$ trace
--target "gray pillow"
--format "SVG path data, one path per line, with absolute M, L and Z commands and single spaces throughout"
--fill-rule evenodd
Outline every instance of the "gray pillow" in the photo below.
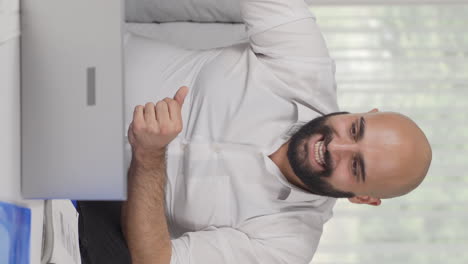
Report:
M 191 21 L 196 22 L 217 22 L 238 23 L 242 23 L 239 0 L 126 0 L 126 22 L 133 22 L 141 23 L 162 22 Z M 310 4 L 315 0 L 305 0 L 306 3 Z
M 126 0 L 126 22 L 138 22 L 143 23 L 160 22 L 188 21 L 201 22 L 241 22 L 240 7 L 239 0 Z

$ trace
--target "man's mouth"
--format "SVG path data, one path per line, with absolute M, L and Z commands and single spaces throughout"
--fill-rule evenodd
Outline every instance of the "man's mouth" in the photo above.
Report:
M 315 155 L 315 159 L 318 164 L 322 166 L 325 166 L 325 147 L 324 140 L 319 140 L 321 141 L 317 141 L 314 146 Z
M 318 170 L 324 170 L 326 164 L 325 160 L 326 144 L 324 136 L 320 135 L 314 135 L 309 141 L 307 148 L 308 148 L 309 158 L 309 162 Z

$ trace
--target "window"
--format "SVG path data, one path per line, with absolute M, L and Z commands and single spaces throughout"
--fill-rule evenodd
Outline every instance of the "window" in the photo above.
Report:
M 426 133 L 433 147 L 433 160 L 428 176 L 420 188 L 405 197 L 386 200 L 377 208 L 361 205 L 352 205 L 346 200 L 340 200 L 335 208 L 335 216 L 326 224 L 323 237 L 312 264 L 384 264 L 409 263 L 413 264 L 468 263 L 468 30 L 468 5 L 447 5 L 365 6 L 314 6 L 310 9 L 315 13 L 328 44 L 332 57 L 336 60 L 339 103 L 341 110 L 356 112 L 370 111 L 374 106 L 384 111 L 398 111 L 407 115 L 417 122 Z

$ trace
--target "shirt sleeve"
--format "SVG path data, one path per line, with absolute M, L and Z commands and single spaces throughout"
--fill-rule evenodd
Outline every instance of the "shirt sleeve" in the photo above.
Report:
M 239 228 L 221 227 L 223 228 L 210 227 L 200 231 L 187 233 L 176 239 L 172 240 L 172 251 L 171 264 L 204 264 L 208 263 L 231 264 L 259 264 L 263 263 L 276 264 L 306 264 L 310 262 L 318 244 L 322 231 L 323 222 L 320 218 L 312 219 L 295 215 L 291 217 L 273 215 L 271 216 L 263 216 L 249 220 Z
M 250 44 L 252 49 L 255 53 L 277 58 L 286 57 L 297 57 L 301 56 L 310 57 L 329 57 L 328 50 L 322 35 L 316 23 L 315 17 L 310 11 L 306 3 L 302 0 L 241 0 L 241 13 L 246 26 Z

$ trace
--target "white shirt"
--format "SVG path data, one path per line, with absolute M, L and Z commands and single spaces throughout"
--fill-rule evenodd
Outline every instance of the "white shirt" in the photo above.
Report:
M 302 0 L 246 0 L 241 2 L 243 16 L 249 37 L 249 43 L 205 51 L 184 50 L 158 42 L 129 35 L 126 44 L 126 124 L 130 123 L 134 106 L 172 96 L 180 86 L 187 85 L 190 89 L 182 110 L 184 130 L 168 147 L 166 199 L 166 210 L 172 241 L 172 255 L 171 264 L 232 263 L 252 264 L 257 263 L 309 263 L 318 245 L 323 225 L 331 216 L 335 199 L 310 194 L 290 184 L 268 156 L 274 152 L 289 139 L 289 133 L 296 123 L 306 122 L 322 113 L 338 112 L 333 62 L 329 57 L 324 41 L 315 23 L 315 19 Z

